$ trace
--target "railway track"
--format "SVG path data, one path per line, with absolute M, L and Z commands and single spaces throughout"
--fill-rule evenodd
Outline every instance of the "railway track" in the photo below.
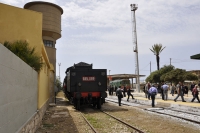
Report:
M 176 111 L 182 113 L 186 113 L 198 116 L 200 116 L 199 114 L 193 112 L 183 111 L 175 109 L 169 108 L 164 108 L 167 110 L 168 109 L 174 111 Z
M 151 110 L 145 109 L 145 110 L 159 114 L 160 114 L 173 117 L 181 119 L 187 121 L 197 124 L 200 124 L 200 116 L 198 115 L 196 115 L 182 111 L 181 110 L 181 114 L 180 111 L 170 110 L 171 109 L 166 109 L 162 108 L 164 109 L 155 109 Z
M 164 115 L 169 116 L 180 119 L 191 122 L 196 124 L 200 124 L 200 115 L 198 114 L 196 114 L 192 112 L 184 111 L 168 108 L 165 108 L 163 107 L 161 108 L 145 108 L 144 110 L 155 113 Z M 135 103 L 131 103 L 131 104 L 128 102 L 123 102 L 123 105 L 130 106 L 132 106 L 140 108 L 142 106 L 144 106 L 144 104 Z M 107 99 L 106 101 L 108 102 L 117 103 L 116 101 Z
M 101 113 L 100 112 L 102 113 L 108 116 L 110 116 L 106 119 L 114 118 L 112 119 L 116 120 L 116 122 L 120 123 L 125 126 L 130 128 L 128 129 L 130 130 L 131 129 L 132 130 L 136 133 L 146 133 L 144 132 L 140 129 L 131 125 L 124 121 L 123 121 L 116 117 L 102 110 L 97 113 Z M 98 133 L 97 129 L 95 129 L 93 125 L 89 122 L 82 112 L 80 112 L 82 117 L 83 117 L 86 122 L 90 127 L 91 129 L 94 133 Z M 113 132 L 112 130 L 111 132 Z
M 80 112 L 81 115 L 89 126 L 94 133 L 98 133 L 96 130 L 90 123 L 87 119 L 88 118 L 84 118 L 86 117 L 81 113 Z
M 104 113 L 113 118 L 119 122 L 120 122 L 134 130 L 138 132 L 139 133 L 145 133 L 143 131 L 138 128 L 135 127 L 131 125 L 126 122 L 125 122 L 110 114 L 104 111 L 101 111 Z

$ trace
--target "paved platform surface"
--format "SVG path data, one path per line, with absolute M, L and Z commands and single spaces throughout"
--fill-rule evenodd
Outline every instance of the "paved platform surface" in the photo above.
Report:
M 184 100 L 187 102 L 182 102 L 180 95 L 175 103 L 174 99 L 176 98 L 177 94 L 174 94 L 174 96 L 171 95 L 169 91 L 168 93 L 168 100 L 166 101 L 162 100 L 160 93 L 157 94 L 155 100 L 155 107 L 172 107 L 180 109 L 194 110 L 200 113 L 200 104 L 197 100 L 196 98 L 194 102 L 191 102 L 191 101 L 193 97 L 190 91 L 188 94 L 188 96 L 186 95 L 184 95 Z M 132 92 L 132 93 L 135 99 L 131 99 L 133 98 L 129 97 L 129 102 L 144 104 L 151 106 L 151 100 L 145 97 L 145 93 L 143 92 L 137 93 L 139 92 Z M 113 96 L 108 94 L 107 98 L 113 99 L 117 99 L 117 97 L 114 92 Z M 127 101 L 127 95 L 126 93 L 126 97 L 122 98 L 122 101 Z

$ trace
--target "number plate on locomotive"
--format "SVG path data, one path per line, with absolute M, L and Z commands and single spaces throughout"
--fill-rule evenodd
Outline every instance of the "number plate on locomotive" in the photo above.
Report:
M 82 80 L 85 81 L 95 81 L 95 77 L 82 77 Z

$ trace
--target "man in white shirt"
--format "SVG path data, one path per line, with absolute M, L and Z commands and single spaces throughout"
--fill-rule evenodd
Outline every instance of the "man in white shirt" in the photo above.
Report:
M 154 105 L 155 101 L 155 96 L 156 96 L 158 92 L 156 87 L 154 86 L 156 85 L 152 85 L 152 87 L 148 90 L 150 91 L 148 91 L 151 97 L 152 101 L 152 107 L 155 107 L 155 103 Z

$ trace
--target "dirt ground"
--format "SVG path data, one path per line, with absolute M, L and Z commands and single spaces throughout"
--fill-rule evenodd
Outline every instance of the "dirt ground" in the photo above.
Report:
M 56 106 L 49 106 L 43 118 L 41 125 L 36 132 L 37 133 L 93 133 L 88 125 L 87 125 L 82 117 L 79 112 L 75 110 L 73 106 L 71 105 L 70 104 L 67 99 L 64 98 L 64 94 L 61 92 L 57 94 Z
M 144 131 L 148 133 L 200 133 L 199 129 L 198 129 L 191 125 L 186 123 L 181 122 L 177 122 L 176 120 L 162 116 L 152 114 L 137 108 L 124 106 L 119 106 L 108 103 L 107 103 L 102 106 L 102 109 L 111 114 L 115 116 L 117 116 L 124 121 L 128 122 L 132 125 L 138 127 Z M 57 102 L 56 106 L 49 106 L 43 118 L 42 123 L 38 130 L 37 129 L 36 133 L 93 133 L 90 128 L 86 123 L 79 112 L 75 110 L 73 106 L 69 104 L 69 103 L 64 97 L 63 93 L 62 92 L 57 94 Z M 110 125 L 104 125 L 105 130 L 103 131 L 109 133 L 113 131 Z M 99 114 L 98 113 L 92 117 L 96 119 L 98 119 Z

